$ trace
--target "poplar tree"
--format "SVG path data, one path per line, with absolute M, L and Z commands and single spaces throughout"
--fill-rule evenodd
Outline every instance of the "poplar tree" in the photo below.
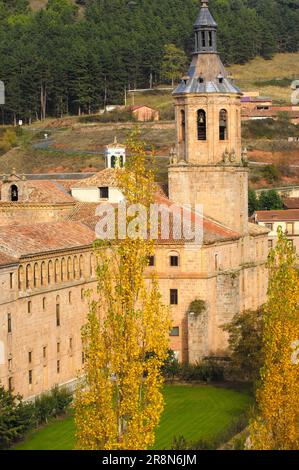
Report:
M 298 272 L 295 267 L 296 256 L 293 248 L 280 228 L 278 234 L 278 240 L 275 250 L 271 251 L 269 258 L 269 282 L 268 299 L 264 313 L 263 343 L 264 363 L 261 373 L 261 378 L 256 397 L 257 401 L 257 414 L 250 424 L 250 447 L 254 449 L 267 450 L 299 450 L 299 366 L 296 353 L 299 337 L 299 311 L 298 307 L 299 295 L 299 285 Z
M 169 310 L 163 305 L 159 291 L 157 281 L 154 277 L 147 281 L 144 276 L 149 257 L 153 252 L 153 242 L 137 235 L 135 239 L 127 237 L 110 242 L 100 241 L 96 244 L 98 287 L 98 295 L 96 299 L 91 299 L 87 325 L 83 327 L 82 335 L 85 360 L 83 383 L 77 392 L 75 404 L 75 416 L 77 443 L 78 449 L 95 450 L 143 450 L 153 446 L 155 438 L 155 429 L 158 425 L 164 404 L 162 390 L 163 382 L 161 370 L 168 353 L 169 330 L 171 326 L 169 318 Z M 143 145 L 133 137 L 128 143 L 129 152 L 133 155 L 125 170 L 116 170 L 118 185 L 125 197 L 128 204 L 143 204 L 148 210 L 156 188 L 154 181 L 154 172 L 146 167 L 146 156 Z M 132 218 L 128 218 L 128 223 L 133 223 Z

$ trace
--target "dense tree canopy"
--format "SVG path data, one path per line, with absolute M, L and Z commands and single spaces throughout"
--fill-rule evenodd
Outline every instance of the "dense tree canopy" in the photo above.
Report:
M 30 120 L 48 115 L 57 116 L 67 113 L 93 112 L 106 103 L 122 102 L 125 88 L 144 87 L 152 83 L 158 83 L 162 78 L 162 66 L 165 45 L 172 44 L 190 54 L 193 48 L 193 35 L 192 26 L 198 10 L 198 0 L 87 0 L 74 2 L 70 0 L 49 0 L 46 8 L 32 13 L 28 0 L 0 0 L 0 79 L 6 83 L 6 104 L 3 111 L 7 122 L 20 118 Z M 299 0 L 211 0 L 211 9 L 219 25 L 219 49 L 225 63 L 243 63 L 259 54 L 269 59 L 275 52 L 297 51 L 299 42 Z M 83 15 L 78 6 L 85 5 Z

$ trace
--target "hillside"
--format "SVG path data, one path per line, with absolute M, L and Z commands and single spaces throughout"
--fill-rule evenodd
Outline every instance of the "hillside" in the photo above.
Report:
M 167 80 L 170 84 L 174 75 L 179 78 L 185 71 L 187 62 L 194 47 L 193 23 L 198 13 L 198 0 L 140 0 L 132 2 L 125 0 L 95 0 L 86 2 L 86 6 L 78 9 L 72 0 L 51 1 L 45 10 L 43 0 L 32 0 L 31 5 L 34 11 L 28 11 L 26 0 L 15 0 L 11 2 L 0 1 L 2 5 L 0 20 L 0 77 L 6 86 L 6 101 L 2 114 L 4 123 L 11 124 L 21 118 L 26 123 L 37 117 L 58 117 L 66 114 L 95 113 L 106 104 L 122 103 L 125 89 L 147 88 L 151 82 L 156 87 Z M 245 63 L 257 56 L 269 59 L 277 52 L 294 53 L 298 51 L 299 37 L 299 0 L 272 0 L 268 3 L 257 0 L 210 0 L 210 9 L 218 24 L 218 48 L 223 60 L 227 64 Z M 169 64 L 173 63 L 177 65 L 175 72 Z M 277 94 L 277 100 L 283 99 Z
M 245 94 L 248 91 L 259 91 L 260 95 L 273 97 L 274 104 L 281 104 L 290 105 L 291 90 L 290 86 L 293 80 L 299 78 L 299 52 L 295 53 L 281 53 L 277 54 L 270 60 L 266 60 L 260 57 L 256 58 L 244 65 L 234 65 L 227 68 L 228 72 L 232 75 L 236 83 Z M 151 91 L 132 93 L 129 96 L 129 104 L 144 104 L 160 110 L 163 119 L 163 114 L 170 115 L 170 107 L 172 107 L 172 102 L 171 91 L 155 89 Z

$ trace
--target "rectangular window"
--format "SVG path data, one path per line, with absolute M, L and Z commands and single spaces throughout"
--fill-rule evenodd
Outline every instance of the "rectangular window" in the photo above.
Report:
M 46 298 L 44 297 L 42 302 L 43 308 L 44 311 L 46 308 Z
M 60 362 L 58 359 L 57 364 L 57 374 L 61 373 L 60 372 Z
M 73 338 L 70 338 L 69 341 L 69 347 L 71 351 L 73 347 Z
M 32 385 L 33 381 L 33 372 L 34 371 L 30 370 L 29 369 L 28 376 L 29 385 Z
M 170 336 L 174 337 L 178 337 L 179 335 L 179 327 L 174 327 L 171 329 Z
M 109 199 L 109 187 L 101 187 L 100 189 L 99 187 L 100 195 L 100 199 Z
M 173 267 L 178 267 L 179 265 L 179 257 L 177 256 L 171 256 L 170 259 L 170 266 Z
M 43 347 L 43 358 L 46 359 L 47 355 L 47 347 Z
M 28 356 L 28 362 L 31 363 L 32 363 L 32 351 L 29 351 Z
M 56 326 L 59 327 L 60 325 L 60 304 L 57 304 L 56 307 Z
M 9 358 L 8 361 L 8 366 L 9 372 L 12 368 L 12 358 Z
M 8 312 L 7 319 L 8 333 L 11 333 L 12 331 L 12 325 L 11 314 L 9 313 Z
M 31 313 L 32 311 L 32 305 L 31 301 L 28 301 L 27 307 L 28 313 Z
M 8 388 L 9 392 L 12 392 L 13 388 L 13 381 L 12 377 L 9 377 L 8 382 Z
M 271 223 L 267 223 L 266 222 L 265 227 L 272 231 L 273 229 L 273 224 Z
M 61 343 L 57 342 L 57 354 L 61 353 L 60 352 L 60 344 Z
M 153 256 L 149 256 L 148 260 L 149 264 L 150 268 L 151 267 L 155 266 L 155 257 Z
M 10 289 L 14 288 L 13 287 L 13 273 L 10 273 Z
M 178 290 L 176 289 L 171 289 L 170 292 L 170 305 L 178 305 Z
M 268 240 L 268 248 L 271 249 L 273 248 L 273 240 Z

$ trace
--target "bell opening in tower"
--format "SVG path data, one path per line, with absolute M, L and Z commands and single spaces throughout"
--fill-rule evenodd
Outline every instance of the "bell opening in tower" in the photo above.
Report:
M 198 140 L 201 141 L 205 141 L 206 139 L 206 112 L 203 110 L 199 110 L 197 113 L 197 126 Z
M 222 109 L 219 114 L 219 140 L 223 141 L 228 139 L 227 119 L 227 111 L 224 109 Z
M 185 140 L 186 133 L 185 120 L 185 111 L 183 110 L 181 110 L 181 129 L 180 138 L 180 142 L 184 142 Z

